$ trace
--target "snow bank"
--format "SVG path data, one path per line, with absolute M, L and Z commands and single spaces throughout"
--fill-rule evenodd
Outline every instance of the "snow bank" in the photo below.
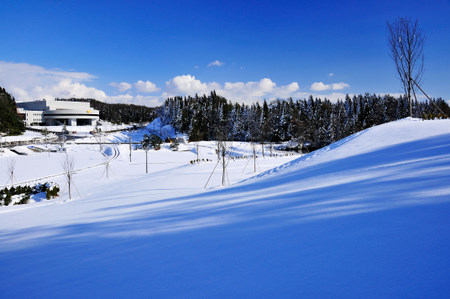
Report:
M 151 171 L 150 175 L 138 175 L 130 169 L 143 169 L 143 153 L 132 152 L 134 163 L 120 158 L 111 163 L 112 171 L 121 172 L 111 181 L 78 176 L 77 180 L 83 196 L 65 204 L 41 205 L 26 209 L 6 209 L 0 216 L 0 266 L 3 276 L 0 292 L 5 297 L 106 297 L 290 297 L 343 297 L 350 298 L 411 297 L 446 298 L 450 292 L 448 280 L 450 273 L 450 186 L 450 120 L 422 121 L 407 119 L 366 130 L 308 155 L 270 169 L 255 177 L 229 187 L 203 191 L 204 179 L 211 173 L 215 163 L 188 165 L 182 162 L 195 156 L 192 151 L 174 153 L 166 149 L 150 153 Z M 251 160 L 229 161 L 228 167 L 232 183 L 237 176 Z M 213 143 L 201 148 L 203 157 L 214 157 Z M 258 160 L 261 165 L 275 160 L 267 158 Z M 121 146 L 121 157 L 128 155 Z
M 186 135 L 180 133 L 176 133 L 175 129 L 170 125 L 163 125 L 160 118 L 156 118 L 156 119 L 146 126 L 145 129 L 149 132 L 158 136 L 165 140 L 168 138 L 174 138 L 176 137 L 180 138 L 184 138 L 186 140 L 188 139 Z

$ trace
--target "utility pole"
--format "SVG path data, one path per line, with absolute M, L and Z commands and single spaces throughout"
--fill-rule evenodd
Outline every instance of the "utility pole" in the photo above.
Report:
M 131 127 L 129 130 L 129 135 L 128 133 L 129 137 L 129 158 L 131 164 L 131 157 L 132 153 L 131 155 L 132 150 L 131 143 Z
M 252 143 L 253 156 L 254 164 L 254 171 L 256 174 L 256 148 L 254 143 Z
M 145 150 L 146 156 L 146 173 L 148 173 L 148 149 Z
M 226 163 L 225 159 L 226 151 L 226 146 L 224 140 L 222 143 L 222 147 L 221 151 L 223 168 L 222 179 L 222 186 L 225 186 L 226 168 Z
M 48 134 L 48 129 L 45 127 L 42 131 L 43 136 L 44 134 L 45 140 L 45 146 L 48 153 L 48 156 L 50 156 L 50 151 L 48 147 L 48 142 L 47 138 Z
M 220 160 L 220 141 L 217 141 L 217 156 L 219 162 Z
M 141 143 L 142 146 L 145 151 L 146 157 L 146 173 L 148 173 L 148 152 L 151 145 L 150 135 L 145 134 Z
M 200 143 L 196 142 L 196 147 L 197 161 L 199 161 L 199 144 Z

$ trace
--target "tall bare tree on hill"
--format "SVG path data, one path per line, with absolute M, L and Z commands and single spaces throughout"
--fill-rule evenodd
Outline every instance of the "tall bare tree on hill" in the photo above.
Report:
M 412 104 L 411 98 L 412 92 L 415 96 L 415 90 L 414 81 L 420 84 L 424 68 L 424 57 L 423 53 L 424 39 L 425 39 L 424 34 L 418 25 L 418 21 L 407 18 L 401 17 L 391 23 L 387 22 L 388 33 L 389 35 L 388 40 L 391 52 L 391 56 L 394 61 L 397 72 L 402 83 L 405 95 L 407 97 L 409 104 L 410 115 L 412 118 Z

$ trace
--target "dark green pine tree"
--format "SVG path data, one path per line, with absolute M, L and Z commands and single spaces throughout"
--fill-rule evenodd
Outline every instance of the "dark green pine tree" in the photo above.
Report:
M 25 131 L 25 127 L 23 121 L 17 114 L 17 108 L 15 100 L 4 88 L 0 87 L 0 133 L 6 133 L 10 135 L 18 135 Z

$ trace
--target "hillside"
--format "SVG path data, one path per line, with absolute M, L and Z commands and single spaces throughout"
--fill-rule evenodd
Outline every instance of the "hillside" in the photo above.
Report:
M 444 298 L 449 295 L 450 251 L 450 125 L 450 120 L 421 121 L 414 119 L 406 119 L 370 128 L 308 155 L 295 159 L 250 178 L 236 182 L 246 160 L 230 164 L 231 187 L 202 190 L 205 180 L 215 163 L 192 165 L 175 164 L 166 169 L 168 154 L 193 155 L 192 150 L 176 153 L 162 151 L 154 154 L 153 172 L 148 176 L 134 175 L 128 170 L 126 148 L 120 148 L 120 157 L 111 164 L 122 172 L 110 181 L 78 175 L 78 185 L 83 196 L 72 201 L 32 205 L 28 207 L 4 207 L 0 212 L 0 293 L 4 298 L 21 297 L 175 297 L 341 297 L 349 298 L 410 297 Z M 233 151 L 242 151 L 245 146 L 235 143 Z M 260 161 L 268 166 L 276 161 L 268 158 Z M 212 147 L 207 157 L 215 157 Z

